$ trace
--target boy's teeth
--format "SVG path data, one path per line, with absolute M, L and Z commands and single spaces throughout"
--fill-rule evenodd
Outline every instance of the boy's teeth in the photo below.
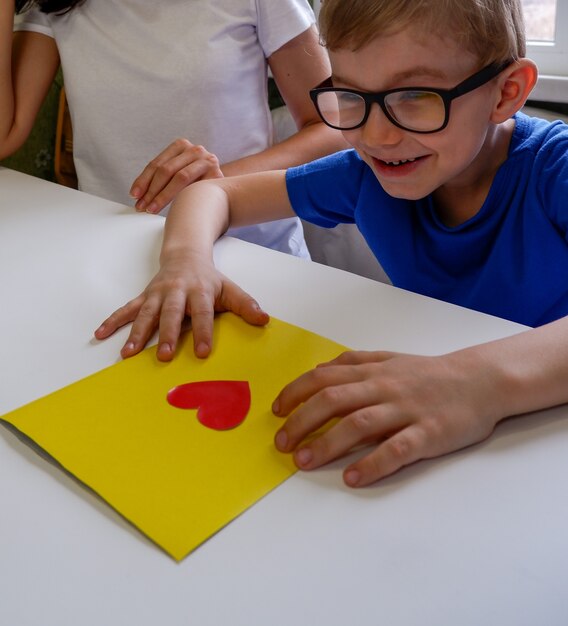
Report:
M 412 159 L 408 159 L 397 161 L 387 161 L 387 164 L 392 165 L 398 165 L 403 164 L 409 162 L 413 162 L 417 159 L 414 158 L 410 158 Z

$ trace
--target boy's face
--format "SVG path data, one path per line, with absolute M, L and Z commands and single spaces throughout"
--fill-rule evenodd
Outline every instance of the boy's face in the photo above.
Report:
M 415 200 L 450 186 L 471 190 L 481 181 L 486 181 L 495 158 L 488 159 L 490 129 L 495 130 L 489 119 L 498 100 L 498 88 L 494 80 L 487 84 L 452 101 L 449 122 L 445 129 L 431 134 L 421 134 L 401 129 L 390 122 L 377 104 L 373 105 L 367 122 L 360 128 L 343 132 L 346 139 L 372 169 L 385 191 L 395 197 Z M 450 39 L 421 36 L 411 28 L 396 34 L 379 37 L 358 51 L 340 50 L 330 51 L 334 86 L 354 89 L 367 92 L 376 92 L 403 87 L 425 87 L 451 89 L 481 68 L 475 56 L 465 51 Z

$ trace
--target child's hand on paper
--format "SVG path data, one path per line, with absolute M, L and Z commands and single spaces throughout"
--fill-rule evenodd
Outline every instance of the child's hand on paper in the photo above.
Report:
M 95 332 L 97 339 L 104 339 L 129 322 L 133 322 L 129 336 L 121 352 L 123 358 L 133 356 L 143 349 L 158 326 L 159 334 L 157 357 L 164 362 L 173 358 L 184 318 L 191 316 L 195 354 L 200 357 L 208 357 L 212 346 L 214 312 L 232 311 L 252 325 L 265 325 L 269 320 L 268 314 L 263 311 L 255 300 L 234 283 L 217 271 L 211 262 L 179 260 L 163 264 L 161 269 L 141 294 L 113 313 Z
M 345 455 L 358 446 L 376 444 L 364 457 L 348 466 L 344 472 L 344 481 L 351 487 L 365 486 L 417 460 L 441 455 L 483 440 L 491 434 L 498 420 L 505 416 L 506 412 L 500 411 L 497 387 L 490 373 L 475 364 L 475 352 L 466 350 L 442 356 L 428 357 L 382 352 L 349 352 L 300 376 L 281 391 L 273 406 L 276 415 L 289 418 L 276 436 L 276 447 L 283 452 L 293 452 L 295 461 L 300 469 L 313 469 Z M 302 441 L 334 418 L 341 418 L 330 428 L 307 443 Z

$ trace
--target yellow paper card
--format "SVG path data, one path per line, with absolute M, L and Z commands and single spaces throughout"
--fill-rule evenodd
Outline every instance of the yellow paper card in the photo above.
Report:
M 329 340 L 273 318 L 265 328 L 250 326 L 233 314 L 223 314 L 215 320 L 215 348 L 208 359 L 194 357 L 190 333 L 183 336 L 177 356 L 169 363 L 158 362 L 153 347 L 6 415 L 2 418 L 28 437 L 178 561 L 296 471 L 291 458 L 278 452 L 272 440 L 282 421 L 271 413 L 271 403 L 283 386 L 308 369 L 339 354 L 345 348 Z M 241 424 L 229 430 L 216 430 L 199 423 L 196 409 L 177 408 L 167 401 L 168 392 L 176 387 L 200 381 L 240 381 L 248 384 L 250 391 L 250 409 Z

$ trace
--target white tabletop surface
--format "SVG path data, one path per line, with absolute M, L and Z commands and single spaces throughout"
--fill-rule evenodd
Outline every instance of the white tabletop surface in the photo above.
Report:
M 351 491 L 340 481 L 344 461 L 311 473 L 297 473 L 178 564 L 136 531 L 115 512 L 0 426 L 0 626 L 257 626 L 383 624 L 389 626 L 568 625 L 567 565 L 568 561 L 568 406 L 559 408 L 506 421 L 488 441 L 442 458 L 418 463 L 367 489 Z M 157 266 L 163 219 L 0 168 L 0 317 L 3 339 L 0 385 L 0 415 L 117 361 L 126 330 L 104 343 L 92 339 L 92 332 L 107 314 L 141 290 Z M 382 284 L 227 238 L 216 246 L 216 259 L 222 270 L 252 293 L 271 314 L 355 348 L 396 350 L 433 355 L 521 331 L 521 326 L 414 295 Z

